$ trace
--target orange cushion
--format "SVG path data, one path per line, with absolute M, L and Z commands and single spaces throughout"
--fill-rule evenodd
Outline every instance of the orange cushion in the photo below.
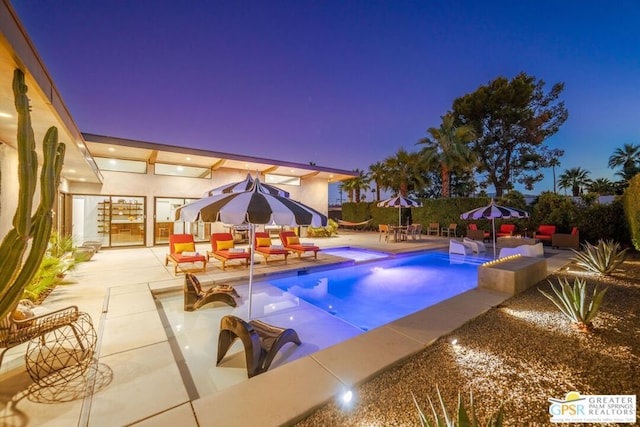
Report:
M 551 225 L 540 225 L 538 229 L 538 233 L 544 235 L 551 235 L 555 233 L 556 227 L 557 226 Z
M 223 240 L 221 241 L 217 241 L 216 244 L 216 250 L 222 250 L 229 249 L 234 247 L 234 241 L 232 240 Z
M 267 237 L 259 237 L 255 240 L 257 240 L 257 246 L 270 246 L 271 244 L 271 239 Z
M 299 237 L 295 236 L 289 236 L 291 237 L 287 237 L 288 246 L 289 245 L 299 245 L 300 243 Z
M 194 252 L 195 250 L 195 246 L 193 242 L 188 242 L 190 243 L 174 243 L 174 249 L 175 253 L 190 252 Z

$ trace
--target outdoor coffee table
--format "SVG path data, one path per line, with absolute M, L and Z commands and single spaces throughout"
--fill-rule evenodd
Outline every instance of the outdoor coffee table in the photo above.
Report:
M 530 238 L 526 237 L 510 236 L 506 236 L 502 237 L 497 237 L 497 246 L 505 248 L 512 248 L 523 245 L 534 245 L 538 243 L 539 239 Z

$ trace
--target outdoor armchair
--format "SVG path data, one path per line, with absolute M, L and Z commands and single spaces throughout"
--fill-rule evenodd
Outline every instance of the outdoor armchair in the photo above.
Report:
M 202 272 L 206 271 L 206 267 L 208 258 L 196 252 L 193 235 L 189 234 L 171 234 L 169 237 L 169 254 L 166 255 L 165 260 L 165 266 L 167 266 L 170 261 L 174 264 L 174 274 L 178 274 L 178 265 L 186 263 L 193 263 L 202 262 Z
M 468 225 L 467 236 L 471 239 L 478 241 L 484 241 L 489 239 L 491 234 L 489 232 L 479 229 L 475 223 L 472 223 Z
M 471 248 L 474 253 L 482 253 L 486 252 L 486 248 L 483 242 L 479 240 L 469 239 L 471 238 L 465 237 L 463 239 L 463 243 L 467 246 Z
M 227 315 L 221 319 L 218 343 L 217 366 L 221 362 L 234 341 L 239 338 L 244 346 L 247 371 L 249 378 L 267 371 L 278 351 L 287 343 L 302 344 L 295 330 L 288 328 L 277 327 L 258 320 L 253 320 L 246 322 L 240 318 L 232 315 Z
M 452 238 L 449 243 L 449 254 L 458 254 L 465 255 L 472 254 L 473 250 L 470 245 L 463 241 L 459 241 Z
M 272 245 L 271 238 L 268 232 L 255 232 L 254 248 L 255 252 L 263 256 L 267 264 L 270 256 L 283 256 L 285 264 L 287 262 L 287 258 L 290 253 L 289 250 L 285 250 L 283 246 L 278 246 Z
M 552 239 L 552 235 L 556 232 L 556 225 L 540 225 L 537 230 L 534 234 L 534 238 L 543 241 L 541 242 L 546 242 L 551 243 Z
M 304 244 L 300 243 L 299 238 L 293 231 L 283 231 L 278 234 L 284 246 L 284 248 L 298 254 L 298 258 L 301 258 L 302 255 L 307 252 L 313 252 L 315 258 L 317 259 L 317 253 L 320 249 L 319 247 L 311 244 Z
M 513 236 L 515 231 L 516 225 L 514 224 L 501 224 L 499 229 L 496 233 L 496 237 L 498 237 Z
M 226 270 L 226 263 L 231 260 L 237 260 L 244 261 L 245 267 L 249 266 L 250 253 L 242 249 L 236 249 L 233 236 L 231 233 L 213 233 L 211 236 L 211 244 L 212 250 L 207 252 L 207 259 L 214 258 L 221 262 L 222 266 L 222 270 Z
M 571 233 L 568 234 L 564 233 L 555 233 L 552 235 L 551 246 L 555 248 L 566 247 L 566 248 L 579 249 L 580 243 L 579 235 L 579 231 L 578 227 L 573 227 Z

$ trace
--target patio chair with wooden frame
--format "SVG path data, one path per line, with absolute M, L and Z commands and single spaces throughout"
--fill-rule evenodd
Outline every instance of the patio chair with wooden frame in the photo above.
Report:
M 169 254 L 166 255 L 165 260 L 165 266 L 167 266 L 169 262 L 172 262 L 174 266 L 174 274 L 177 274 L 179 265 L 187 263 L 191 264 L 201 262 L 202 264 L 202 269 L 197 271 L 205 272 L 206 269 L 208 258 L 196 252 L 194 238 L 192 234 L 171 234 L 169 237 Z
M 270 256 L 283 256 L 286 265 L 288 255 L 290 254 L 289 250 L 285 250 L 283 246 L 276 247 L 271 244 L 271 238 L 268 232 L 255 232 L 254 250 L 258 254 L 262 255 L 267 263 Z
M 438 223 L 430 223 L 427 229 L 427 236 L 432 235 L 439 236 L 440 234 L 440 224 Z
M 243 249 L 239 250 L 235 248 L 234 239 L 232 233 L 213 233 L 211 236 L 211 242 L 212 250 L 207 252 L 207 259 L 214 258 L 221 262 L 222 266 L 221 265 L 222 270 L 226 270 L 226 262 L 234 260 L 244 261 L 245 268 L 248 267 L 251 254 Z
M 317 257 L 317 252 L 321 250 L 319 247 L 311 244 L 301 244 L 297 235 L 292 231 L 284 231 L 279 233 L 280 237 L 285 249 L 289 250 L 297 254 L 299 259 L 301 258 L 304 253 L 309 252 L 313 252 L 315 260 Z
M 258 320 L 253 320 L 246 322 L 240 318 L 232 315 L 227 315 L 221 319 L 218 343 L 217 362 L 218 366 L 235 340 L 239 338 L 244 346 L 247 371 L 249 378 L 267 371 L 278 351 L 287 343 L 301 344 L 298 334 L 293 329 L 274 326 Z
M 447 237 L 457 237 L 457 224 L 455 223 L 450 223 L 448 227 L 442 229 L 442 234 L 444 237 L 445 233 Z

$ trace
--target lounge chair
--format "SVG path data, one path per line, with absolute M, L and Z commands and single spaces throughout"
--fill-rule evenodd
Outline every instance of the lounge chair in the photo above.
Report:
M 213 233 L 211 236 L 211 242 L 212 250 L 207 252 L 207 259 L 214 258 L 221 262 L 222 266 L 222 270 L 226 270 L 226 263 L 231 260 L 235 260 L 244 261 L 245 267 L 249 266 L 250 253 L 242 249 L 236 249 L 235 247 L 233 235 L 230 233 Z
M 579 231 L 578 227 L 573 227 L 571 233 L 568 234 L 564 233 L 555 233 L 552 235 L 551 246 L 555 248 L 565 247 L 575 249 L 579 249 L 580 243 L 579 235 Z
M 515 231 L 516 225 L 514 224 L 501 224 L 499 229 L 496 233 L 496 237 L 500 237 L 513 236 Z
M 211 302 L 218 301 L 222 302 L 232 307 L 238 306 L 234 297 L 240 297 L 232 286 L 226 285 L 215 285 L 204 292 L 199 281 L 195 275 L 188 273 L 185 275 L 184 292 L 184 311 L 193 311 Z
M 299 260 L 303 254 L 307 252 L 313 252 L 315 258 L 317 259 L 317 253 L 320 249 L 319 247 L 311 244 L 301 244 L 297 235 L 292 231 L 283 231 L 279 233 L 280 237 L 285 249 L 289 250 L 298 254 Z
M 534 234 L 534 238 L 539 240 L 543 242 L 552 243 L 552 237 L 556 230 L 556 225 L 540 225 L 537 230 Z
M 468 255 L 473 253 L 472 249 L 469 245 L 465 244 L 465 242 L 452 239 L 449 243 L 449 253 L 451 254 L 455 254 Z
M 282 246 L 275 246 L 271 244 L 271 238 L 268 232 L 255 232 L 254 249 L 256 253 L 261 254 L 264 258 L 267 264 L 269 257 L 274 256 L 284 256 L 284 262 L 287 263 L 287 257 L 291 253 Z
M 189 234 L 171 234 L 169 237 L 169 254 L 166 255 L 165 260 L 165 266 L 167 266 L 170 260 L 174 265 L 174 274 L 178 274 L 178 265 L 186 263 L 193 263 L 202 262 L 203 265 L 200 271 L 205 272 L 208 258 L 196 252 L 193 235 Z
M 503 248 L 500 250 L 499 257 L 500 258 L 513 255 L 518 255 L 529 257 L 544 257 L 544 250 L 543 245 L 541 242 L 534 245 L 522 245 L 512 248 Z
M 226 315 L 221 320 L 218 342 L 217 363 L 218 366 L 235 340 L 239 337 L 244 346 L 247 371 L 249 378 L 267 371 L 278 351 L 286 344 L 290 342 L 300 346 L 301 342 L 295 330 L 273 326 L 259 320 L 254 320 L 247 322 L 233 315 Z
M 467 237 L 463 237 L 463 244 L 464 244 L 471 248 L 474 253 L 482 253 L 486 252 L 486 248 L 483 242 L 478 240 L 471 239 Z

